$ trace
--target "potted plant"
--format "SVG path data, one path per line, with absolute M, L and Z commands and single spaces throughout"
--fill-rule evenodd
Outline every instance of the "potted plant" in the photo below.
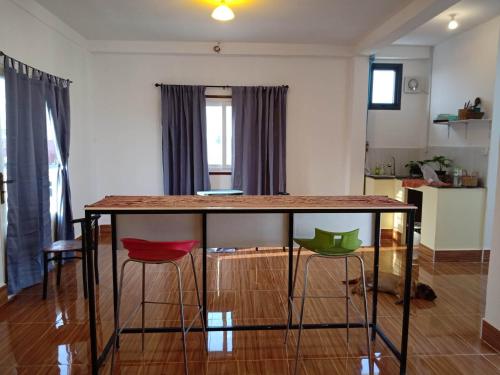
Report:
M 422 172 L 420 168 L 420 166 L 421 166 L 427 163 L 427 161 L 423 160 L 424 161 L 420 161 L 416 160 L 418 161 L 409 161 L 406 165 L 405 163 L 405 168 L 409 168 L 409 173 L 410 177 L 422 177 Z
M 432 159 L 428 160 L 429 163 L 433 163 L 440 168 L 435 170 L 437 175 L 440 177 L 446 176 L 448 168 L 452 165 L 452 160 L 445 157 L 445 156 L 441 155 L 437 155 L 432 158 Z

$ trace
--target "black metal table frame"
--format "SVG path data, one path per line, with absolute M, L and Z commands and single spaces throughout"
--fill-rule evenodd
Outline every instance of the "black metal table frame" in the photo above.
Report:
M 156 209 L 152 210 L 144 209 L 86 209 L 85 214 L 87 226 L 87 233 L 91 232 L 89 226 L 89 219 L 92 214 L 109 214 L 111 218 L 112 251 L 113 301 L 114 312 L 116 311 L 118 288 L 116 215 L 124 215 L 145 214 L 149 215 L 162 214 L 200 214 L 202 219 L 202 247 L 203 251 L 202 268 L 202 301 L 204 318 L 207 324 L 207 215 L 228 214 L 288 214 L 288 248 L 289 256 L 288 269 L 288 296 L 292 294 L 293 272 L 293 250 L 294 214 L 326 213 L 370 213 L 375 215 L 374 232 L 374 261 L 373 270 L 374 274 L 372 304 L 371 338 L 373 342 L 378 335 L 400 362 L 400 375 L 406 374 L 410 307 L 411 282 L 413 251 L 413 236 L 408 234 L 414 232 L 415 207 L 408 206 L 400 209 L 363 208 L 355 209 L 342 208 L 308 209 L 216 209 L 193 209 L 189 210 L 179 209 Z M 382 213 L 406 213 L 407 217 L 406 232 L 406 254 L 402 328 L 401 337 L 401 346 L 399 350 L 377 324 L 378 282 L 381 231 L 380 220 Z M 92 252 L 85 249 L 88 263 L 87 272 L 87 278 L 91 360 L 92 374 L 97 375 L 112 346 L 116 332 L 109 339 L 99 355 L 97 350 L 96 309 L 94 279 L 94 273 Z M 210 327 L 206 325 L 208 331 L 278 330 L 283 330 L 287 328 L 287 324 L 261 325 L 239 325 L 228 327 Z M 303 329 L 347 328 L 347 323 L 326 323 L 324 324 L 304 324 Z M 172 332 L 180 332 L 180 327 L 156 327 L 145 329 L 147 333 Z M 142 328 L 125 328 L 121 333 L 142 333 Z M 350 323 L 349 328 L 363 327 L 362 323 Z M 292 324 L 291 329 L 298 329 L 298 324 Z M 193 327 L 192 331 L 200 331 L 201 327 Z

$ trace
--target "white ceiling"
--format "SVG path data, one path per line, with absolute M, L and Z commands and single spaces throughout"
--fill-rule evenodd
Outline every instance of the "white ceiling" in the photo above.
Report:
M 228 23 L 221 23 L 211 19 L 210 13 L 219 2 L 218 0 L 35 0 L 89 40 L 194 41 L 255 42 L 284 43 L 325 43 L 339 45 L 353 45 L 378 26 L 409 4 L 412 0 L 225 0 L 236 14 L 236 19 Z
M 426 23 L 417 28 L 412 32 L 396 41 L 394 44 L 407 45 L 412 45 L 433 46 L 438 44 L 452 36 L 470 29 L 495 17 L 500 15 L 500 0 L 462 0 Z M 447 27 L 451 14 L 456 14 L 456 19 L 459 23 L 459 27 L 455 30 L 449 30 Z

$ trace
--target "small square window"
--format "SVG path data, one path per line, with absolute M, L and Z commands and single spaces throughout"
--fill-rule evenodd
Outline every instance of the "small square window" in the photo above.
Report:
M 210 172 L 231 172 L 232 168 L 232 108 L 231 99 L 207 99 L 206 110 L 207 130 L 207 149 L 209 169 Z
M 402 76 L 402 64 L 372 63 L 370 73 L 369 98 L 369 110 L 400 110 L 401 106 Z

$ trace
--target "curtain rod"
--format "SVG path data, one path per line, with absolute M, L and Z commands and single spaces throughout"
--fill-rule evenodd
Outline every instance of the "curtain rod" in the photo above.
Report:
M 2 51 L 0 51 L 0 57 L 7 57 L 14 61 L 18 62 L 16 63 L 22 64 L 35 71 L 35 70 L 41 73 L 55 77 L 62 80 L 66 81 L 71 84 L 74 82 L 68 79 L 61 78 L 52 74 L 48 73 L 45 72 L 39 69 L 35 68 L 34 67 L 24 63 L 12 57 L 7 55 Z
M 233 87 L 234 86 L 211 85 L 205 85 L 205 88 L 217 88 L 228 89 Z M 154 87 L 160 87 L 168 84 L 156 83 L 155 83 Z M 283 85 L 279 87 L 283 87 L 288 88 L 290 87 L 287 85 Z

